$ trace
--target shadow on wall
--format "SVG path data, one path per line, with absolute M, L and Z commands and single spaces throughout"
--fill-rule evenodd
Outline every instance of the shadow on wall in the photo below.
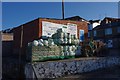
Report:
M 2 57 L 4 57 L 11 56 L 13 53 L 13 41 L 2 41 Z

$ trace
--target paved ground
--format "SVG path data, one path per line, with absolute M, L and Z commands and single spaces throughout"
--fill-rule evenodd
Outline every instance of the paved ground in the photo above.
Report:
M 55 80 L 65 80 L 63 79 L 67 80 L 65 79 L 72 80 L 120 80 L 120 65 L 116 65 L 118 66 L 115 66 L 108 68 L 101 69 L 93 71 L 80 74 L 72 75 L 65 76 L 61 78 Z

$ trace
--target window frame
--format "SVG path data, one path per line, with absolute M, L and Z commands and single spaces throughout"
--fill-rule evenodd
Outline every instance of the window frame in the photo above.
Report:
M 92 32 L 94 33 L 94 37 L 98 36 L 97 35 L 97 31 L 95 30 Z
M 111 35 L 112 33 L 112 28 L 106 28 L 105 31 L 105 35 Z
M 117 27 L 117 32 L 120 33 L 120 27 Z

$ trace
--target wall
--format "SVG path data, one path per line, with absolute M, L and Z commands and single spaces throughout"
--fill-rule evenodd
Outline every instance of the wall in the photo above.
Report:
M 13 34 L 11 33 L 2 33 L 2 41 L 9 41 L 13 40 Z
M 13 29 L 14 37 L 14 54 L 18 54 L 20 49 L 20 44 L 21 40 L 20 42 L 21 38 L 21 28 L 22 30 L 21 26 L 23 26 L 23 36 L 22 47 L 23 45 L 22 51 L 22 55 L 25 55 L 25 49 L 27 45 L 27 43 L 33 41 L 34 39 L 38 39 L 39 37 L 38 33 L 39 35 L 39 24 L 38 26 L 39 22 L 38 21 L 40 20 L 37 19 L 35 20 L 34 20 L 25 24 L 22 25 Z
M 72 74 L 87 72 L 101 68 L 109 67 L 115 65 L 120 65 L 120 58 L 118 57 L 106 57 L 94 58 L 90 57 L 92 58 L 84 58 L 72 59 L 66 60 L 54 61 L 42 62 L 32 63 L 26 64 L 25 69 L 25 74 L 27 79 L 31 78 L 31 79 L 33 78 L 34 80 L 37 76 L 38 80 L 40 78 L 56 78 L 67 75 Z
M 97 26 L 101 24 L 96 22 L 94 23 L 93 24 L 93 28 L 95 28 Z
M 42 21 L 46 21 L 60 24 L 65 24 L 70 23 L 77 24 L 78 28 L 78 33 L 77 33 L 79 37 L 79 29 L 81 29 L 85 30 L 85 39 L 87 39 L 87 35 L 88 31 L 87 23 L 85 22 L 74 21 L 64 20 L 49 19 L 43 18 L 39 18 L 37 19 L 36 19 L 30 22 L 24 24 L 20 26 L 13 29 L 14 39 L 13 46 L 14 44 L 14 51 L 13 49 L 14 53 L 14 54 L 18 55 L 19 52 L 20 54 L 20 50 L 22 51 L 22 54 L 24 56 L 26 52 L 26 47 L 28 43 L 29 42 L 30 42 L 41 37 L 42 33 Z M 22 43 L 23 47 L 22 50 L 20 49 L 20 45 L 21 35 L 21 26 L 23 26 L 23 39 Z
M 97 26 L 101 24 L 96 22 L 88 25 L 88 30 L 91 30 Z
M 18 79 L 18 77 L 24 78 L 24 67 L 23 69 L 25 62 L 26 61 L 21 60 L 21 64 L 19 61 L 19 58 L 18 57 L 8 56 L 10 57 L 6 57 L 2 58 L 2 76 L 3 80 L 25 80 L 23 79 Z M 19 70 L 19 68 L 21 70 L 21 74 Z
M 42 21 L 46 21 L 59 24 L 63 24 L 67 25 L 67 23 L 70 23 L 78 25 L 77 26 L 77 30 L 78 28 L 77 33 L 78 39 L 79 37 L 79 30 L 82 29 L 84 30 L 85 35 L 85 39 L 87 39 L 88 34 L 87 36 L 88 32 L 88 27 L 87 22 L 82 21 L 84 22 L 81 21 L 77 21 L 63 20 L 57 20 L 53 19 L 55 20 L 51 19 L 40 18 L 39 21 L 39 28 L 40 34 L 39 32 L 39 37 L 41 37 L 42 31 L 42 26 L 41 28 L 42 24 Z
M 11 33 L 2 33 L 2 57 L 4 57 L 11 56 L 13 52 L 13 34 Z
M 2 57 L 4 57 L 11 56 L 13 53 L 13 41 L 2 41 Z

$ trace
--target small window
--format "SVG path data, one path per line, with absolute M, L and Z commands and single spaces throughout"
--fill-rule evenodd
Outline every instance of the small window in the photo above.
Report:
M 95 29 L 94 34 L 95 37 L 97 33 Z
M 112 34 L 112 28 L 109 28 L 105 29 L 105 35 L 109 35 Z
M 118 33 L 120 33 L 120 27 L 118 27 L 117 30 Z

